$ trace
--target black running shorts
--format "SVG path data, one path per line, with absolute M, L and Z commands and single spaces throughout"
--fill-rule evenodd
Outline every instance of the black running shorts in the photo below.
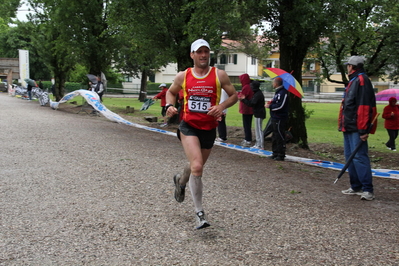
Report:
M 193 127 L 188 124 L 183 120 L 182 120 L 177 131 L 177 136 L 180 141 L 180 134 L 182 134 L 186 136 L 197 136 L 199 140 L 201 148 L 202 149 L 210 149 L 213 147 L 215 139 L 216 139 L 216 128 L 211 130 L 203 130 L 197 129 Z

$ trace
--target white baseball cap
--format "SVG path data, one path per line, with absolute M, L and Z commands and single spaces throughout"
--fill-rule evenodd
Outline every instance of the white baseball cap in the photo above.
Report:
M 194 52 L 198 50 L 199 48 L 204 46 L 208 48 L 209 49 L 210 49 L 210 45 L 209 44 L 206 40 L 202 39 L 199 39 L 195 41 L 191 44 L 191 48 L 190 52 Z
M 163 87 L 167 87 L 165 83 L 163 83 L 159 85 L 159 88 Z

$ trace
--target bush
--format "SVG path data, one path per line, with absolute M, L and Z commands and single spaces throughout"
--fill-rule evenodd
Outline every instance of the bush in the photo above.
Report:
M 87 85 L 83 85 L 80 83 L 70 82 L 66 82 L 65 85 L 65 93 L 68 93 L 76 90 L 83 89 L 87 89 Z

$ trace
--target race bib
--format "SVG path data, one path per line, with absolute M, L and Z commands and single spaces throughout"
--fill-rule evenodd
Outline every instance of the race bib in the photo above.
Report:
M 210 110 L 208 110 L 211 106 L 211 99 L 210 97 L 206 97 L 200 96 L 191 95 L 188 100 L 188 107 L 189 111 L 194 112 L 206 113 Z

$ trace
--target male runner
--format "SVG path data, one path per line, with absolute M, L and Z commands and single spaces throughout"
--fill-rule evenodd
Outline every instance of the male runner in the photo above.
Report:
M 178 73 L 175 78 L 166 95 L 166 108 L 167 116 L 171 117 L 177 113 L 177 109 L 174 106 L 179 91 L 183 90 L 184 99 L 182 109 L 182 120 L 179 126 L 178 135 L 189 163 L 184 169 L 183 173 L 174 176 L 175 190 L 175 199 L 179 202 L 184 202 L 186 184 L 189 183 L 190 190 L 192 195 L 195 209 L 197 223 L 196 228 L 201 229 L 210 226 L 205 215 L 202 204 L 203 185 L 202 180 L 203 169 L 212 149 L 216 136 L 216 128 L 224 110 L 237 102 L 237 95 L 234 87 L 225 71 L 209 66 L 210 56 L 210 47 L 207 41 L 202 39 L 198 39 L 191 44 L 190 56 L 193 60 L 194 66 Z M 229 96 L 223 103 L 219 104 L 222 87 Z

